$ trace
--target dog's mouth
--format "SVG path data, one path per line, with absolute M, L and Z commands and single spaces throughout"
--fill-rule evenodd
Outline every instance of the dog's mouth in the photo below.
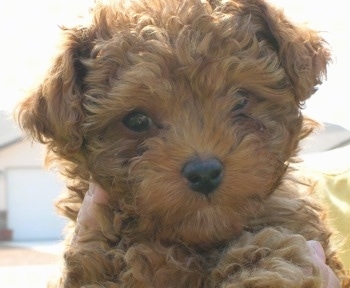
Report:
M 137 205 L 136 216 L 138 220 L 133 224 L 138 223 L 137 234 L 168 243 L 182 243 L 189 246 L 202 247 L 211 247 L 227 241 L 231 241 L 241 233 L 245 226 L 249 217 L 257 213 L 262 202 L 260 195 L 252 195 L 249 197 L 242 196 L 233 197 L 227 190 L 224 184 L 211 193 L 203 193 L 190 190 L 180 192 L 176 189 L 173 193 L 169 192 L 166 197 L 160 197 L 158 191 L 152 190 L 153 194 L 141 195 L 136 199 Z M 159 197 L 154 197 L 156 193 Z
M 162 241 L 166 241 L 169 243 L 183 243 L 189 246 L 202 247 L 207 247 L 214 246 L 233 239 L 238 236 L 243 229 L 245 220 L 243 216 L 232 209 L 208 205 L 205 209 L 201 209 L 193 212 L 180 219 L 178 219 L 172 223 L 164 223 L 159 234 Z

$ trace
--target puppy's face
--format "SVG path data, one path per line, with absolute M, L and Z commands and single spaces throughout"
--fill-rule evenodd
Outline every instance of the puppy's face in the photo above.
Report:
M 116 188 L 126 194 L 128 205 L 131 197 L 132 207 L 143 225 L 155 223 L 162 236 L 179 238 L 187 242 L 197 241 L 203 243 L 230 236 L 242 229 L 246 216 L 254 213 L 260 200 L 270 193 L 284 170 L 284 163 L 298 141 L 293 129 L 300 128 L 301 121 L 291 88 L 284 70 L 273 67 L 279 59 L 272 53 L 268 57 L 271 63 L 258 57 L 258 41 L 243 50 L 233 45 L 226 47 L 228 55 L 219 56 L 209 51 L 195 55 L 196 51 L 185 51 L 194 54 L 195 58 L 187 63 L 181 63 L 184 51 L 192 44 L 190 38 L 180 48 L 180 54 L 167 43 L 159 42 L 144 43 L 135 54 L 136 61 L 127 65 L 133 68 L 122 71 L 105 96 L 96 101 L 98 94 L 87 97 L 84 105 L 90 109 L 91 117 L 87 117 L 86 123 L 91 127 L 86 135 L 90 169 L 96 179 L 109 176 L 108 182 L 116 181 Z M 215 35 L 208 45 L 226 41 Z M 100 73 L 94 70 L 86 79 L 90 81 Z M 154 49 L 160 52 L 148 55 L 145 51 Z M 101 54 L 101 70 L 106 60 Z M 201 40 L 193 46 L 201 46 Z M 256 64 L 264 61 L 263 67 Z M 195 34 L 199 31 L 188 31 Z M 242 71 L 236 67 L 242 66 Z
M 323 41 L 315 33 L 292 26 L 279 12 L 259 1 L 236 1 L 211 4 L 198 1 L 155 3 L 131 7 L 125 15 L 109 7 L 97 9 L 92 27 L 67 31 L 66 50 L 58 59 L 50 77 L 35 96 L 37 105 L 49 112 L 54 103 L 63 107 L 61 116 L 22 116 L 25 128 L 33 130 L 36 137 L 48 143 L 58 156 L 70 160 L 83 172 L 92 177 L 110 192 L 112 201 L 121 212 L 137 220 L 125 225 L 130 233 L 152 235 L 164 240 L 206 245 L 231 238 L 243 228 L 248 217 L 253 217 L 265 197 L 273 191 L 285 171 L 287 161 L 295 152 L 302 129 L 303 120 L 299 110 L 299 104 L 312 94 L 329 58 L 328 52 L 323 46 Z M 67 123 L 62 123 L 63 115 L 68 117 Z

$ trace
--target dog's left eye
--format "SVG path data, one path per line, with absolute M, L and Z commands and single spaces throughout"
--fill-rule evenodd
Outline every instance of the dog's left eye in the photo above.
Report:
M 232 112 L 235 112 L 241 110 L 247 106 L 249 102 L 249 99 L 246 97 L 241 97 L 237 102 L 232 109 Z
M 147 130 L 151 127 L 152 123 L 152 119 L 145 114 L 141 112 L 134 111 L 124 117 L 123 120 L 123 124 L 129 129 L 135 132 L 142 132 Z
M 249 99 L 250 93 L 244 89 L 239 89 L 235 94 L 236 101 L 231 111 L 234 112 L 238 112 L 246 107 L 249 103 Z

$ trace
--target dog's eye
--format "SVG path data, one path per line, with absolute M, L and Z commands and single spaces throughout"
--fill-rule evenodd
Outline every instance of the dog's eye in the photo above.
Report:
M 239 90 L 236 94 L 235 96 L 237 97 L 237 101 L 235 105 L 234 107 L 233 105 L 232 112 L 233 112 L 241 110 L 247 106 L 249 102 L 249 93 L 247 91 L 243 90 Z
M 147 130 L 151 127 L 152 123 L 152 119 L 145 114 L 141 112 L 134 111 L 124 117 L 123 120 L 123 124 L 129 129 L 135 132 L 142 132 Z
M 243 98 L 239 99 L 235 106 L 234 106 L 232 110 L 233 112 L 236 111 L 240 110 L 247 106 L 247 105 L 249 101 L 249 99 L 245 97 L 241 97 Z

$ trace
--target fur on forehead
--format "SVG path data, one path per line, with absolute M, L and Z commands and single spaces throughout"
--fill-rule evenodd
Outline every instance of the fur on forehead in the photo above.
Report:
M 117 39 L 122 35 L 127 38 L 122 42 L 124 46 L 130 44 L 131 40 L 140 37 L 141 42 L 145 40 L 176 41 L 183 28 L 190 25 L 203 35 L 198 37 L 204 38 L 201 47 L 192 47 L 198 54 L 203 47 L 212 53 L 216 50 L 219 54 L 222 47 L 213 47 L 215 43 L 205 46 L 206 42 L 210 40 L 210 36 L 203 37 L 204 34 L 215 33 L 215 37 L 227 37 L 231 35 L 238 38 L 231 40 L 250 42 L 255 35 L 259 40 L 266 40 L 277 51 L 280 63 L 286 72 L 293 86 L 296 102 L 303 102 L 312 95 L 326 74 L 326 67 L 331 57 L 326 43 L 316 32 L 304 27 L 300 27 L 287 20 L 283 12 L 269 5 L 263 0 L 228 1 L 202 1 L 198 0 L 180 1 L 173 0 L 169 1 L 155 0 L 157 1 L 129 1 L 111 2 L 107 5 L 97 5 L 94 13 L 95 17 L 91 32 L 96 29 L 94 37 L 102 38 L 102 43 L 114 37 Z M 181 51 L 182 61 L 191 60 L 191 55 L 186 55 L 185 51 Z M 93 55 L 97 55 L 100 50 L 99 44 L 94 51 Z M 198 45 L 197 39 L 192 39 L 193 46 Z M 127 9 L 120 9 L 119 5 L 123 6 L 127 5 Z M 137 43 L 133 40 L 133 46 Z

